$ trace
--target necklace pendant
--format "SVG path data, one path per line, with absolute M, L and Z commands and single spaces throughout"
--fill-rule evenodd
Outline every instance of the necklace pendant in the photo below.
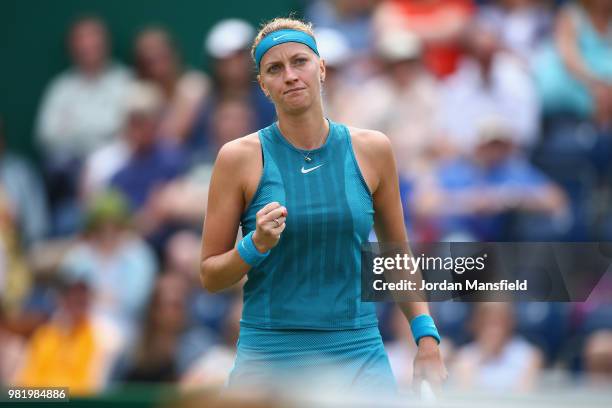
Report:
M 307 162 L 311 162 L 312 160 L 312 158 L 308 157 L 304 157 L 305 161 Z

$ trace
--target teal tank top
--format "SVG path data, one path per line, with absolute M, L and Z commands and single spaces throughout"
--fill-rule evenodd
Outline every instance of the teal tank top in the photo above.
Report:
M 259 131 L 263 161 L 263 172 L 252 201 L 241 218 L 242 234 L 246 235 L 256 227 L 256 213 L 268 203 L 276 201 L 287 207 L 286 227 L 277 245 L 262 263 L 247 273 L 248 279 L 244 287 L 244 305 L 241 324 L 247 327 L 278 329 L 320 329 L 329 330 L 363 328 L 377 325 L 374 303 L 361 303 L 360 246 L 367 241 L 373 225 L 373 199 L 356 161 L 348 129 L 342 125 L 329 121 L 330 129 L 324 145 L 309 152 L 310 162 L 304 160 L 308 152 L 294 147 L 282 135 L 276 123 Z

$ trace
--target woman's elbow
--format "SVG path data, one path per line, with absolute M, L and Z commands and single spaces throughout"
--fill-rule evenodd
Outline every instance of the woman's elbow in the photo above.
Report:
M 217 286 L 219 285 L 215 285 L 214 279 L 211 279 L 211 274 L 208 267 L 207 269 L 206 261 L 202 261 L 200 265 L 200 275 L 199 273 L 201 283 L 203 288 L 212 293 L 216 293 L 223 289 Z

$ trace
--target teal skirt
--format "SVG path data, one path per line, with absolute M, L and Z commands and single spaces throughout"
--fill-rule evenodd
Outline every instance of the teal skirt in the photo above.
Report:
M 303 390 L 305 384 L 315 388 L 319 386 L 329 391 L 375 391 L 396 394 L 396 384 L 377 326 L 355 329 L 330 331 L 324 330 L 282 330 L 253 328 L 242 325 L 238 342 L 236 360 L 228 381 L 228 387 L 250 386 L 289 387 L 298 383 Z

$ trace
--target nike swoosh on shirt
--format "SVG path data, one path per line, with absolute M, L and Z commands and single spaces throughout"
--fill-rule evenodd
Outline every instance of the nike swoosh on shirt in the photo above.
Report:
M 322 164 L 319 165 L 308 169 L 306 169 L 303 167 L 301 168 L 301 172 L 302 174 L 306 174 L 313 171 L 322 166 L 324 165 Z
M 275 37 L 271 38 L 275 41 L 278 41 L 279 39 L 289 35 L 290 34 L 285 34 Z

